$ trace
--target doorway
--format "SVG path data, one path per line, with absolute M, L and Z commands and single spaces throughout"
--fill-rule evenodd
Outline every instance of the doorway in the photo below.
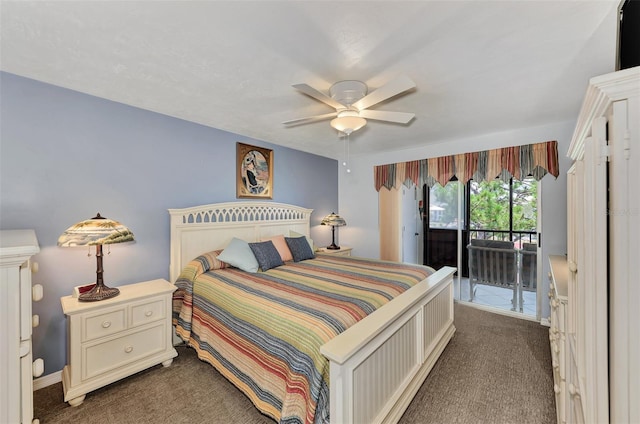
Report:
M 532 177 L 524 180 L 499 180 L 479 182 L 471 180 L 466 184 L 453 180 L 443 187 L 437 184 L 430 188 L 425 185 L 422 190 L 425 207 L 423 215 L 424 249 L 423 262 L 437 269 L 446 265 L 455 267 L 459 270 L 455 278 L 455 295 L 457 300 L 537 317 L 537 290 L 539 246 L 538 198 L 539 184 Z M 470 263 L 474 264 L 470 270 Z

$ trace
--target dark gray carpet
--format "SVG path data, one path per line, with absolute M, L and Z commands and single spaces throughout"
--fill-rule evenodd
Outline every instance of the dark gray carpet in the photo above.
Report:
M 456 304 L 455 309 L 456 333 L 401 420 L 401 424 L 424 423 L 514 423 L 550 424 L 555 422 L 555 407 L 547 328 L 536 323 L 503 316 Z M 179 355 L 170 367 L 157 366 L 88 394 L 83 404 L 76 408 L 69 407 L 63 400 L 61 383 L 34 392 L 34 414 L 43 424 L 54 423 L 260 423 L 274 424 L 273 420 L 260 414 L 245 396 L 207 364 L 198 360 L 193 350 L 185 347 L 177 347 Z

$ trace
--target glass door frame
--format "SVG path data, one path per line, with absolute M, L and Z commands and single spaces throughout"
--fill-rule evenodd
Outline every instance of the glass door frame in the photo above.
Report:
M 455 298 L 459 301 L 468 302 L 460 297 L 460 282 L 463 277 L 468 277 L 468 256 L 467 247 L 471 233 L 471 209 L 470 205 L 471 193 L 470 186 L 473 180 L 469 180 L 465 185 L 457 184 L 457 222 L 463 224 L 456 227 L 456 264 L 450 266 L 456 266 L 458 270 L 454 276 L 457 280 Z M 536 297 L 536 319 L 539 320 L 541 315 L 541 296 L 542 254 L 541 242 L 542 230 L 542 184 L 536 180 L 536 232 L 530 232 L 513 230 L 513 179 L 509 180 L 509 240 L 513 240 L 514 233 L 530 233 L 530 241 L 532 242 L 531 236 L 535 233 L 537 248 L 537 274 Z M 432 230 L 429 213 L 431 197 L 430 196 L 431 188 L 425 184 L 422 189 L 423 207 L 421 211 L 423 224 L 423 264 L 429 265 L 429 235 Z M 507 314 L 521 317 L 523 313 L 510 313 L 504 310 Z M 455 177 L 449 182 L 458 182 Z

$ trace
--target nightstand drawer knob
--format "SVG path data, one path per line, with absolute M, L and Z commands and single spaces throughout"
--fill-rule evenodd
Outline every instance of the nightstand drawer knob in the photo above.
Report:
M 111 322 L 109 321 L 105 321 L 102 323 L 102 327 L 105 328 L 105 329 L 110 327 L 111 326 Z
M 133 351 L 133 347 L 132 346 L 129 346 L 125 347 L 124 351 L 127 353 L 131 353 Z
M 153 315 L 153 311 L 147 311 L 145 314 L 146 317 L 151 317 Z

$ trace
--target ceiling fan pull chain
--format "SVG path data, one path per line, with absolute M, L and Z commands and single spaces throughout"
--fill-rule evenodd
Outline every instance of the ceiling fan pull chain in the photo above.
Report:
M 350 135 L 348 135 L 347 138 L 347 162 L 349 163 L 350 145 Z M 351 173 L 351 170 L 349 166 L 347 166 L 347 172 L 348 174 Z
M 347 140 L 348 134 L 347 137 L 343 137 L 343 159 L 342 163 L 343 167 L 346 167 L 347 165 Z
M 346 167 L 346 172 L 351 174 L 351 170 L 348 165 L 349 160 L 350 138 L 350 133 L 347 133 L 347 137 L 343 138 L 344 141 L 345 159 L 342 165 Z

